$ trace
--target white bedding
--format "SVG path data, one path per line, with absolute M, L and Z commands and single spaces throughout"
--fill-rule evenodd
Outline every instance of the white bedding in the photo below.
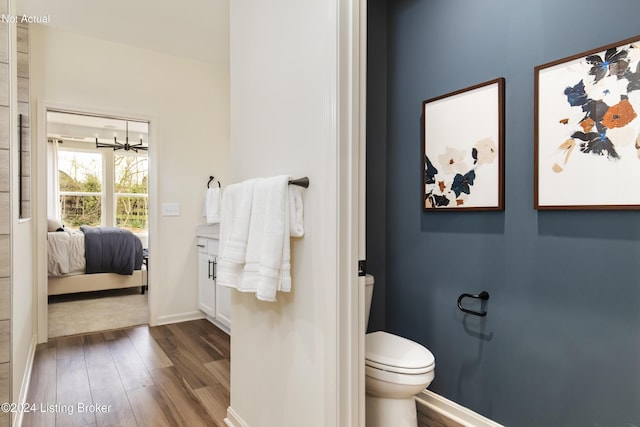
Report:
M 86 265 L 85 256 L 85 239 L 83 231 L 71 231 L 49 232 L 47 237 L 48 243 L 48 276 L 59 276 L 77 274 L 84 274 Z

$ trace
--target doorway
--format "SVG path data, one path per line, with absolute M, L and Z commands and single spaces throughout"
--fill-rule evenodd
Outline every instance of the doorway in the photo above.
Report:
M 149 121 L 129 118 L 62 110 L 46 108 L 46 211 L 47 232 L 46 245 L 47 274 L 44 290 L 46 297 L 47 336 L 51 338 L 126 327 L 149 323 L 149 283 L 147 274 L 149 238 Z

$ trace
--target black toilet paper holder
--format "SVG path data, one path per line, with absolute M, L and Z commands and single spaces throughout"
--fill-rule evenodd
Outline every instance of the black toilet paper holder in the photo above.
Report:
M 484 317 L 488 314 L 486 311 L 480 311 L 480 312 L 468 309 L 462 306 L 462 300 L 465 298 L 470 298 L 479 299 L 484 301 L 489 299 L 489 293 L 486 291 L 482 291 L 481 293 L 476 295 L 472 294 L 465 293 L 459 296 L 457 303 L 458 308 L 465 313 L 472 314 L 477 316 Z

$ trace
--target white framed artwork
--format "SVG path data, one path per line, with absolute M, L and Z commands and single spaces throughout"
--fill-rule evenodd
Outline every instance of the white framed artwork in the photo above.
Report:
M 504 77 L 490 81 L 424 101 L 423 106 L 423 183 L 422 203 L 424 211 L 449 210 L 464 210 L 468 211 L 489 210 L 504 210 Z

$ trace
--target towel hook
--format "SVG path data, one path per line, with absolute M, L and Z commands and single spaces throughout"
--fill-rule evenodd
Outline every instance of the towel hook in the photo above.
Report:
M 207 188 L 210 188 L 210 183 L 214 180 L 214 176 L 209 176 L 209 179 L 207 183 Z M 219 180 L 217 180 L 219 188 L 221 188 L 221 185 Z

